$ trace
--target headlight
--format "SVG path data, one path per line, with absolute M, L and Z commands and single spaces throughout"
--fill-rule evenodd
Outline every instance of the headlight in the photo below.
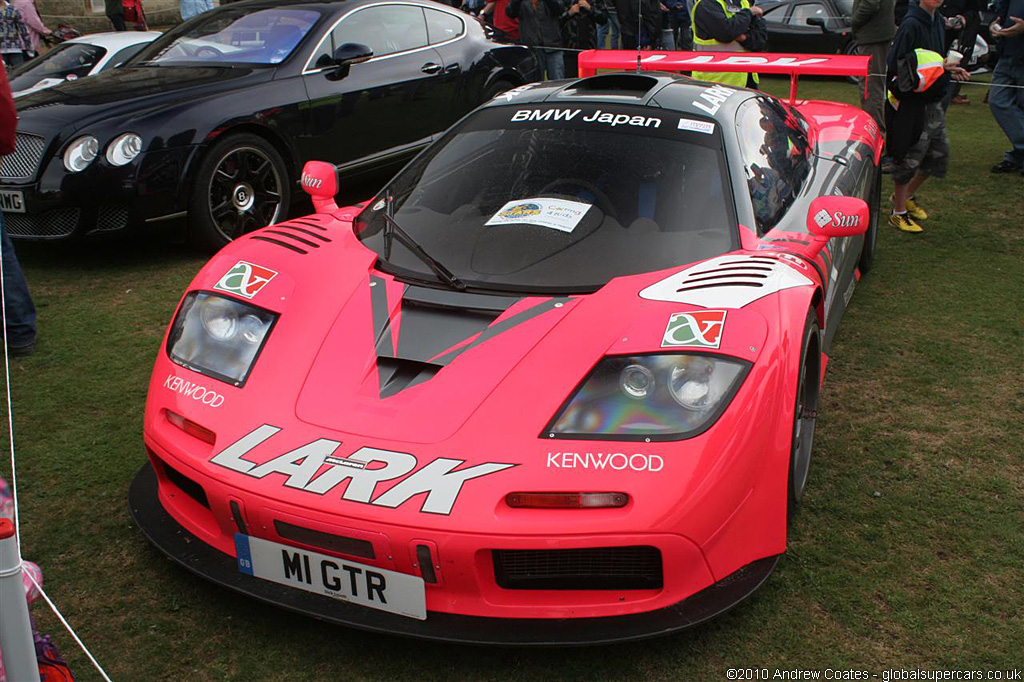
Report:
M 750 365 L 737 359 L 701 354 L 653 354 L 638 356 L 608 356 L 598 364 L 544 432 L 546 437 L 622 440 L 677 440 L 697 435 L 710 427 L 726 407 L 738 389 Z
M 99 145 L 97 139 L 90 135 L 86 135 L 77 139 L 71 143 L 64 153 L 64 164 L 66 169 L 71 172 L 79 172 L 85 169 L 97 156 L 99 149 Z
M 192 292 L 187 295 L 173 324 L 168 341 L 167 352 L 172 361 L 193 370 L 237 386 L 243 385 L 277 318 L 276 314 L 246 303 L 206 292 Z
M 134 133 L 126 133 L 115 138 L 108 146 L 106 152 L 106 158 L 109 163 L 115 166 L 122 166 L 129 163 L 138 156 L 142 149 L 142 138 L 138 135 Z

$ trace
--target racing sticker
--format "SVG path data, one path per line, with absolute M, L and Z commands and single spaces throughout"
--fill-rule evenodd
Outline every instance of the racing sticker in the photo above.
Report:
M 487 462 L 467 467 L 465 460 L 443 457 L 436 458 L 424 464 L 412 454 L 363 446 L 347 456 L 339 457 L 334 454 L 343 443 L 323 437 L 260 463 L 244 457 L 275 436 L 281 428 L 264 424 L 228 446 L 211 459 L 211 463 L 257 479 L 276 473 L 284 477 L 283 485 L 321 496 L 342 487 L 341 499 L 388 508 L 396 508 L 425 493 L 420 506 L 420 512 L 449 515 L 465 483 L 516 466 L 510 463 Z M 392 483 L 384 492 L 376 492 L 381 483 Z
M 493 226 L 516 224 L 526 224 L 537 225 L 568 233 L 572 232 L 591 208 L 591 204 L 573 201 L 556 199 L 530 199 L 508 202 L 493 216 L 484 225 Z
M 268 283 L 278 274 L 276 271 L 240 260 L 214 285 L 214 289 L 238 295 L 251 299 Z
M 703 90 L 697 99 L 692 102 L 693 106 L 697 107 L 711 115 L 715 115 L 723 103 L 736 93 L 736 90 L 717 84 Z
M 676 313 L 671 316 L 661 344 L 662 347 L 694 347 L 719 349 L 727 311 L 723 310 L 706 310 L 702 311 Z
M 681 118 L 678 123 L 678 129 L 683 130 L 708 134 L 713 134 L 715 127 L 715 123 L 714 122 L 691 119 Z
M 855 215 L 846 215 L 839 211 L 830 214 L 826 209 L 821 209 L 814 215 L 814 220 L 818 227 L 823 228 L 829 225 L 834 225 L 837 227 L 844 227 L 855 228 L 859 226 L 860 222 L 859 216 Z
M 171 373 L 166 377 L 163 387 L 168 389 L 183 396 L 194 400 L 210 407 L 220 407 L 224 401 L 224 396 L 199 384 L 188 381 Z

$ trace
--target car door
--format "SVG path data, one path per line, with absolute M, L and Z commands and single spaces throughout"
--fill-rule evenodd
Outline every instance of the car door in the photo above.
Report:
M 309 135 L 306 142 L 306 158 L 321 158 L 333 162 L 343 170 L 360 168 L 412 153 L 426 145 L 439 125 L 438 118 L 448 101 L 444 83 L 444 64 L 439 54 L 429 44 L 423 8 L 418 5 L 393 3 L 359 7 L 345 15 L 327 34 L 308 62 L 303 77 L 309 100 Z M 361 43 L 370 47 L 375 55 L 368 61 L 352 65 L 345 76 L 337 78 L 336 69 L 323 66 L 323 58 L 345 43 Z
M 833 22 L 826 5 L 818 2 L 805 2 L 793 5 L 792 9 L 787 19 L 787 26 L 788 42 L 787 49 L 799 53 L 827 53 L 832 52 L 830 34 L 824 32 L 821 27 L 807 24 L 807 20 L 813 18 L 825 20 L 827 27 L 831 27 Z

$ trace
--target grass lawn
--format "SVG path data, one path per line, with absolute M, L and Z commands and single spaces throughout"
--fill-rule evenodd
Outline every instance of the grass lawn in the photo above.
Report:
M 877 673 L 889 668 L 1008 669 L 1024 667 L 1024 223 L 1024 177 L 989 174 L 1007 142 L 981 101 L 983 89 L 965 87 L 975 104 L 951 108 L 948 121 L 954 157 L 948 179 L 928 182 L 919 196 L 932 215 L 921 236 L 881 227 L 876 268 L 858 287 L 834 344 L 806 501 L 791 531 L 790 548 L 767 584 L 746 603 L 706 625 L 668 638 L 596 649 L 529 651 L 451 646 L 373 635 L 314 621 L 222 590 L 173 565 L 147 543 L 129 518 L 126 501 L 128 485 L 144 460 L 140 427 L 147 383 L 162 334 L 179 297 L 204 259 L 179 246 L 104 243 L 63 248 L 25 244 L 18 247 L 39 311 L 41 336 L 36 356 L 12 363 L 11 379 L 20 473 L 24 555 L 42 565 L 49 592 L 115 680 L 548 679 L 632 679 L 723 680 L 727 668 L 855 668 Z M 55 637 L 80 680 L 96 679 L 87 661 L 41 603 L 33 609 L 43 629 Z M 856 87 L 835 81 L 810 81 L 802 84 L 802 96 L 855 101 Z M 771 79 L 767 89 L 783 94 L 789 82 Z

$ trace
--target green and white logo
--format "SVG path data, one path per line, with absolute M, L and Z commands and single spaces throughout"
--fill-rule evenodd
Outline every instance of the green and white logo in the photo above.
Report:
M 723 329 L 727 310 L 706 310 L 686 313 L 676 313 L 671 316 L 663 337 L 661 347 L 687 347 L 710 348 L 716 349 L 720 347 Z

